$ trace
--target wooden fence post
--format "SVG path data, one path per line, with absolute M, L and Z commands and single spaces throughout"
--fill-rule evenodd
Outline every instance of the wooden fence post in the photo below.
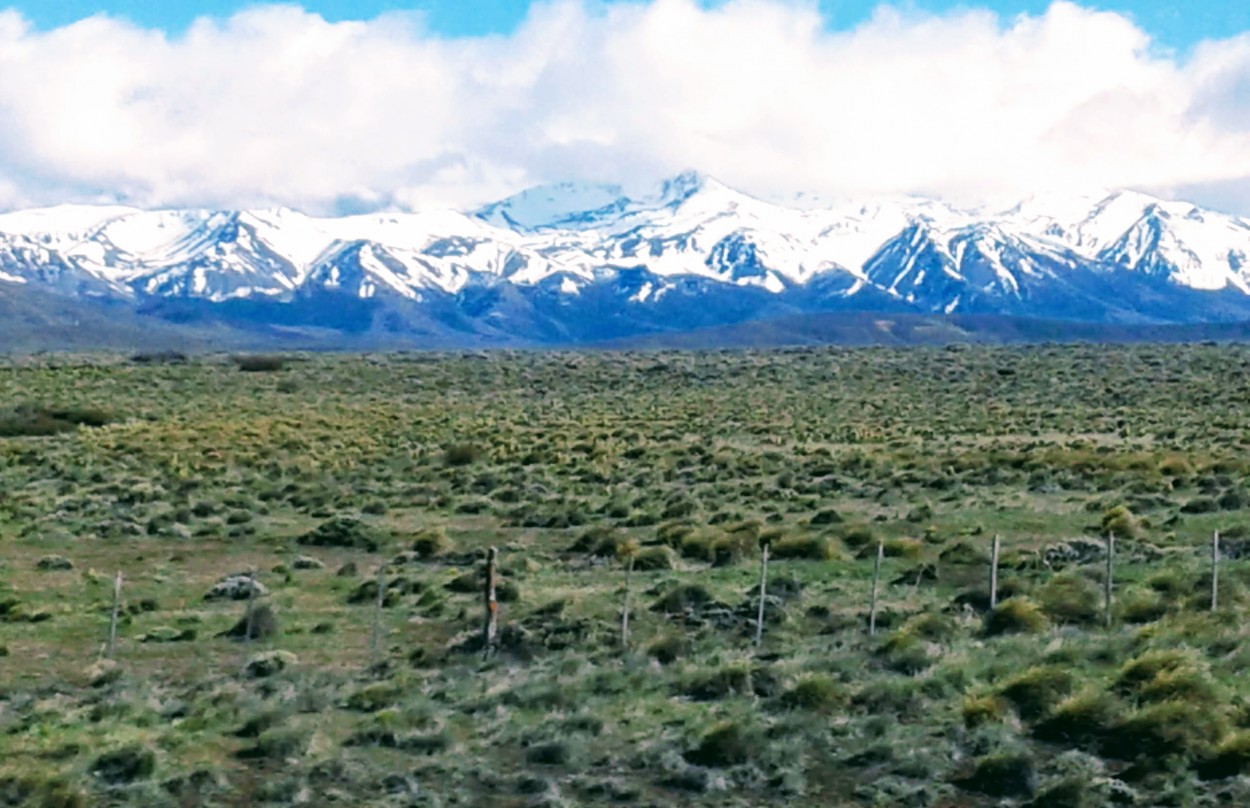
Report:
M 630 554 L 628 564 L 626 578 L 624 600 L 621 622 L 621 642 L 622 648 L 628 648 L 629 638 L 629 624 L 631 604 L 631 597 L 632 577 L 635 565 L 635 554 Z
M 878 607 L 879 579 L 884 556 L 884 540 L 879 540 L 874 563 L 873 579 L 870 600 L 870 611 L 869 630 L 870 636 L 874 636 L 876 632 L 876 627 Z
M 1218 530 L 1213 533 L 1212 546 L 1212 574 L 1211 597 L 1211 611 L 1214 612 L 1218 609 L 1218 583 L 1220 560 L 1220 535 Z
M 120 570 L 116 574 L 114 585 L 113 602 L 111 614 L 109 634 L 106 650 L 106 659 L 112 660 L 114 657 L 121 601 L 122 585 L 122 574 Z
M 371 645 L 371 652 L 374 664 L 378 662 L 380 640 L 381 636 L 381 615 L 384 603 L 386 584 L 386 563 L 384 562 L 378 567 L 377 588 Z
M 496 584 L 498 549 L 492 545 L 489 549 L 486 565 L 486 576 L 484 590 L 484 602 L 485 608 L 482 641 L 484 655 L 488 655 L 492 652 L 497 632 L 497 625 L 498 605 L 496 595 Z
M 1104 598 L 1105 604 L 1105 623 L 1108 628 L 1112 625 L 1112 618 L 1113 586 L 1115 541 L 1114 533 L 1108 532 L 1106 539 L 1106 562 Z
M 761 540 L 761 568 L 759 590 L 759 600 L 755 638 L 755 644 L 757 648 L 761 645 L 764 623 L 768 562 L 771 542 L 767 540 Z
M 996 607 L 998 598 L 998 572 L 1000 552 L 1000 536 L 995 534 L 992 541 L 991 556 L 990 587 L 990 609 L 992 610 Z

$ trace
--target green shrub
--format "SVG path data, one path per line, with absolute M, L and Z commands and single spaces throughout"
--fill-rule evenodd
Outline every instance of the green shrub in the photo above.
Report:
M 1250 732 L 1243 731 L 1232 735 L 1219 744 L 1211 755 L 1199 765 L 1199 774 L 1206 779 L 1222 779 L 1250 773 Z
M 140 744 L 134 744 L 101 754 L 92 765 L 92 773 L 101 780 L 110 785 L 122 785 L 148 779 L 155 773 L 157 762 L 155 752 L 147 746 Z
M 1072 692 L 1075 682 L 1073 674 L 1067 669 L 1052 665 L 1043 665 L 1028 669 L 1006 681 L 998 690 L 999 694 L 1013 705 L 1021 718 L 1027 721 L 1034 721 L 1047 714 Z
M 283 370 L 287 363 L 286 358 L 278 355 L 243 355 L 234 357 L 233 361 L 238 369 L 243 372 L 273 372 Z
M 741 664 L 732 664 L 713 670 L 700 672 L 689 677 L 681 684 L 681 691 L 686 695 L 698 701 L 713 701 L 736 695 L 749 695 L 752 691 L 750 668 Z
M 972 729 L 992 723 L 1001 723 L 1007 714 L 1007 702 L 1002 698 L 994 694 L 966 695 L 961 706 L 961 714 L 965 728 Z
M 685 757 L 688 762 L 698 765 L 710 767 L 727 767 L 748 763 L 759 751 L 761 740 L 756 733 L 733 721 L 727 721 L 716 725 L 704 734 L 697 745 L 686 752 Z
M 1096 622 L 1103 613 L 1103 596 L 1098 586 L 1079 573 L 1061 573 L 1050 578 L 1043 586 L 1036 590 L 1034 594 L 1043 612 L 1055 623 L 1066 624 L 1088 625 Z
M 328 520 L 310 532 L 298 537 L 297 542 L 301 545 L 355 548 L 371 552 L 377 552 L 389 537 L 385 532 L 355 518 L 343 516 L 338 516 Z
M 829 676 L 821 674 L 811 674 L 802 678 L 791 688 L 782 695 L 781 704 L 788 709 L 799 710 L 810 712 L 827 712 L 846 703 L 847 695 L 844 688 Z
M 1036 767 L 1031 756 L 1026 753 L 1002 753 L 987 756 L 977 760 L 971 774 L 958 783 L 965 789 L 996 797 L 1016 797 L 1029 796 L 1036 791 L 1038 781 Z
M 770 549 L 770 555 L 777 559 L 831 560 L 840 556 L 837 546 L 828 538 L 816 535 L 787 537 L 773 543 Z
M 479 461 L 485 454 L 481 447 L 472 443 L 463 442 L 450 444 L 444 448 L 444 463 L 450 467 L 461 467 L 470 465 Z
M 1038 603 L 1026 597 L 1021 596 L 1008 599 L 1000 603 L 985 617 L 984 632 L 988 636 L 997 636 L 1007 634 L 1031 634 L 1043 632 L 1049 627 L 1049 621 Z
M 1228 733 L 1228 723 L 1221 713 L 1211 708 L 1198 708 L 1185 701 L 1173 700 L 1148 705 L 1135 711 L 1113 728 L 1105 753 L 1124 760 L 1142 758 L 1156 761 L 1171 757 L 1187 759 L 1209 755 Z
M 1140 521 L 1125 505 L 1118 505 L 1104 512 L 1100 526 L 1102 535 L 1110 534 L 1118 538 L 1131 539 L 1140 537 L 1142 532 Z
M 677 558 L 675 552 L 668 546 L 652 546 L 639 551 L 635 557 L 635 570 L 642 571 L 673 570 L 677 568 Z
M 453 549 L 453 543 L 447 534 L 445 528 L 440 526 L 424 528 L 417 532 L 412 542 L 411 548 L 421 559 L 428 559 L 443 555 Z

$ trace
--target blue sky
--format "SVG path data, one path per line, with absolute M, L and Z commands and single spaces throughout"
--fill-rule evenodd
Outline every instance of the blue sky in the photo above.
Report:
M 452 36 L 510 32 L 526 15 L 530 0 L 304 0 L 298 4 L 331 20 L 370 19 L 386 11 L 419 9 L 427 12 L 431 27 L 440 34 Z M 1162 45 L 1183 50 L 1203 39 L 1224 38 L 1250 29 L 1250 3 L 1245 0 L 1194 0 L 1184 3 L 1173 0 L 1106 0 L 1082 5 L 1129 14 Z M 243 0 L 15 0 L 6 4 L 17 9 L 42 28 L 56 27 L 99 12 L 122 16 L 147 26 L 178 32 L 198 15 L 224 16 L 254 3 Z M 914 0 L 894 4 L 935 13 L 968 6 L 993 9 L 1001 14 L 1042 13 L 1049 4 L 1046 0 L 989 0 L 985 2 L 955 2 L 951 0 Z M 874 0 L 820 0 L 819 5 L 831 28 L 850 28 L 866 19 L 878 3 Z

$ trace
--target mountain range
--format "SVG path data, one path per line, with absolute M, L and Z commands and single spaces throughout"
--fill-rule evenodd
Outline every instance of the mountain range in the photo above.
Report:
M 163 333 L 227 334 L 235 342 L 283 340 L 325 347 L 371 344 L 422 347 L 588 344 L 723 327 L 764 319 L 847 312 L 924 316 L 998 315 L 1129 327 L 1250 321 L 1250 220 L 1132 191 L 1028 199 L 1008 209 L 965 209 L 931 199 L 789 204 L 755 198 L 691 171 L 636 197 L 615 186 L 566 183 L 535 188 L 473 211 L 441 211 L 314 218 L 292 210 L 142 210 L 113 206 L 65 206 L 0 214 L 0 297 L 13 323 L 42 321 L 29 313 L 55 308 L 77 312 L 61 326 L 95 329 L 99 320 Z M 74 345 L 91 344 L 91 333 L 77 335 Z

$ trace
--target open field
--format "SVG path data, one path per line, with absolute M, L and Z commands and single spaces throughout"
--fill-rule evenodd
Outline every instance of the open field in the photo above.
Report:
M 238 364 L 223 356 L 140 364 L 120 356 L 8 358 L 0 366 L 0 806 L 483 805 L 1097 806 L 1250 804 L 1250 653 L 1242 620 L 1250 600 L 1250 346 L 1141 345 L 689 353 L 535 353 L 327 355 Z M 500 624 L 494 654 L 481 653 L 483 557 L 491 545 L 500 549 Z M 248 599 L 204 598 L 222 577 L 254 569 L 266 593 L 253 602 L 255 641 L 226 636 L 248 611 Z M 754 647 L 760 546 L 771 546 L 763 644 Z M 124 582 L 114 663 L 103 660 L 117 571 Z M 1110 628 L 1104 616 L 1105 534 L 1117 537 Z M 1002 536 L 998 607 L 987 607 L 992 535 Z M 874 557 L 884 547 L 876 636 L 868 636 Z M 1218 605 L 1211 611 L 1211 534 L 1223 536 Z M 622 648 L 620 620 L 631 556 L 629 644 Z M 375 577 L 385 563 L 386 589 L 379 613 Z

